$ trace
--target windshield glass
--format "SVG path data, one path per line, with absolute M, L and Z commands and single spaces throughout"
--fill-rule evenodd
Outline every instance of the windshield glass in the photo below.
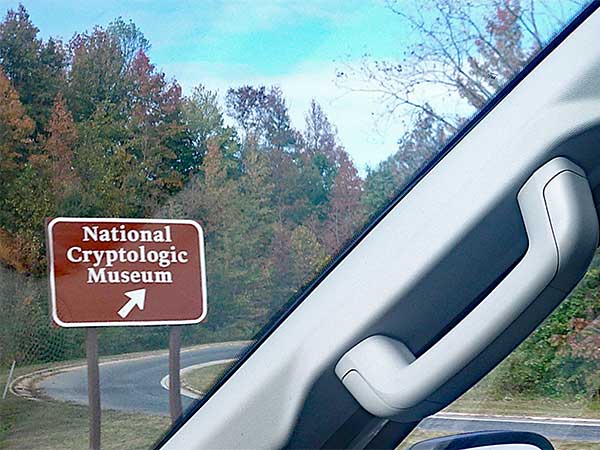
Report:
M 239 355 L 302 296 L 310 284 L 448 143 L 588 2 L 538 0 L 282 2 L 67 2 L 51 5 L 33 0 L 22 3 L 1 0 L 0 45 L 0 390 L 0 448 L 80 448 L 88 439 L 88 384 L 85 356 L 93 339 L 86 328 L 65 328 L 50 316 L 46 223 L 57 217 L 110 219 L 131 218 L 195 221 L 202 226 L 207 314 L 200 323 L 177 326 L 108 326 L 97 329 L 104 448 L 147 448 L 213 385 Z M 144 310 L 144 275 L 113 278 L 136 286 L 124 289 L 122 317 Z M 169 343 L 181 352 L 181 409 L 169 404 Z M 161 260 L 184 263 L 188 257 L 167 246 Z M 86 254 L 73 250 L 71 257 L 82 261 Z M 93 271 L 98 284 L 104 275 Z

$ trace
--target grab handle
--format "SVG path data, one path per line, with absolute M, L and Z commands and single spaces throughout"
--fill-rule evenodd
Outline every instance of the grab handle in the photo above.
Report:
M 566 158 L 560 157 L 552 160 L 536 171 L 519 191 L 517 198 L 529 242 L 528 249 L 520 261 L 482 302 L 478 304 L 468 315 L 417 359 L 407 346 L 395 339 L 380 335 L 371 336 L 355 346 L 340 359 L 335 368 L 337 376 L 360 404 L 375 416 L 389 418 L 417 405 L 429 397 L 473 360 L 521 315 L 534 302 L 541 301 L 555 289 L 566 295 L 587 269 L 598 243 L 598 220 L 589 184 L 583 170 Z

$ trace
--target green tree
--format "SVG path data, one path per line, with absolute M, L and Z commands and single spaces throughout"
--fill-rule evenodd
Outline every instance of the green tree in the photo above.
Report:
M 74 36 L 69 43 L 71 58 L 70 70 L 67 75 L 66 99 L 74 118 L 78 122 L 90 118 L 94 113 L 98 105 L 110 103 L 124 107 L 127 94 L 130 88 L 125 77 L 127 67 L 119 37 L 97 26 L 91 33 L 81 33 Z
M 222 134 L 226 133 L 232 136 L 233 129 L 224 126 L 223 114 L 220 106 L 218 102 L 217 93 L 209 90 L 200 85 L 193 89 L 191 95 L 183 100 L 183 112 L 185 124 L 191 141 L 185 148 L 186 151 L 179 154 L 174 166 L 178 172 L 184 175 L 188 175 L 197 172 L 200 168 L 203 158 L 207 151 L 208 142 Z
M 106 29 L 107 33 L 117 38 L 118 42 L 120 43 L 121 53 L 124 59 L 126 70 L 130 66 L 137 54 L 140 52 L 147 54 L 151 47 L 149 42 L 142 32 L 132 20 L 126 21 L 121 17 L 119 17 L 108 24 Z
M 143 177 L 143 172 L 136 160 L 128 151 L 127 144 L 130 132 L 118 106 L 110 103 L 98 104 L 94 114 L 89 118 L 77 124 L 79 143 L 74 156 L 74 167 L 82 187 L 74 193 L 73 206 L 78 215 L 92 217 L 134 217 L 141 216 L 146 206 L 146 199 L 143 192 L 146 181 Z
M 19 93 L 21 102 L 25 107 L 27 114 L 35 121 L 37 133 L 42 133 L 49 118 L 54 99 L 64 85 L 64 73 L 66 65 L 66 53 L 61 42 L 55 39 L 50 39 L 45 42 L 38 38 L 39 29 L 33 25 L 26 9 L 22 4 L 15 10 L 9 9 L 5 18 L 0 24 L 0 62 L 5 74 Z
M 413 179 L 417 172 L 429 162 L 440 150 L 448 138 L 449 132 L 446 126 L 438 121 L 433 117 L 421 112 L 416 119 L 415 126 L 411 131 L 398 141 L 398 150 L 393 154 L 373 169 L 368 169 L 364 184 L 365 185 L 363 201 L 367 211 L 372 214 L 380 210 L 408 183 Z

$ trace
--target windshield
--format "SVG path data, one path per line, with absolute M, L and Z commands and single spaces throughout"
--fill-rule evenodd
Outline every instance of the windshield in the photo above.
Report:
M 200 323 L 177 326 L 104 326 L 97 331 L 105 448 L 147 448 L 216 383 L 229 366 L 290 309 L 355 237 L 379 216 L 463 128 L 588 2 L 563 0 L 389 1 L 383 2 L 208 2 L 88 3 L 0 2 L 4 13 L 0 27 L 0 390 L 7 386 L 0 404 L 0 444 L 12 448 L 79 448 L 87 439 L 86 329 L 59 327 L 49 308 L 46 224 L 57 217 L 183 220 L 201 224 L 206 315 Z M 181 351 L 181 411 L 169 404 L 169 342 Z M 123 301 L 122 317 L 143 309 L 144 299 L 130 289 Z M 189 257 L 165 246 L 163 257 L 178 265 Z M 82 248 L 71 253 L 74 258 L 85 258 Z M 119 428 L 118 439 L 105 431 Z M 141 274 L 136 289 L 144 286 Z

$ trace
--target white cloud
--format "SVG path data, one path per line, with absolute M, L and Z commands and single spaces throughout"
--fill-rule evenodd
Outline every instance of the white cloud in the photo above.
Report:
M 218 15 L 211 26 L 220 33 L 232 33 L 261 30 L 275 27 L 284 23 L 297 21 L 299 17 L 305 19 L 311 17 L 325 19 L 330 22 L 343 21 L 353 16 L 358 8 L 365 6 L 365 2 L 361 0 L 346 0 L 343 4 L 336 0 L 322 0 L 318 1 L 294 0 L 273 0 L 267 1 L 245 0 L 230 0 L 226 2 L 216 2 L 215 6 L 218 10 Z M 381 0 L 375 0 L 374 4 L 379 4 Z
M 335 81 L 336 67 L 334 63 L 326 64 L 309 64 L 298 67 L 289 75 L 268 77 L 259 76 L 246 67 L 219 66 L 200 63 L 186 63 L 161 66 L 162 70 L 171 75 L 182 85 L 185 93 L 189 93 L 194 86 L 202 84 L 212 90 L 218 90 L 222 99 L 227 89 L 245 84 L 270 86 L 277 85 L 282 89 L 288 106 L 293 125 L 297 128 L 303 128 L 305 115 L 313 98 L 320 103 L 332 123 L 337 127 L 340 140 L 354 160 L 357 166 L 363 174 L 367 165 L 373 166 L 393 153 L 396 149 L 396 142 L 403 131 L 402 125 L 397 122 L 381 119 L 385 111 L 378 95 L 347 90 L 337 85 Z

